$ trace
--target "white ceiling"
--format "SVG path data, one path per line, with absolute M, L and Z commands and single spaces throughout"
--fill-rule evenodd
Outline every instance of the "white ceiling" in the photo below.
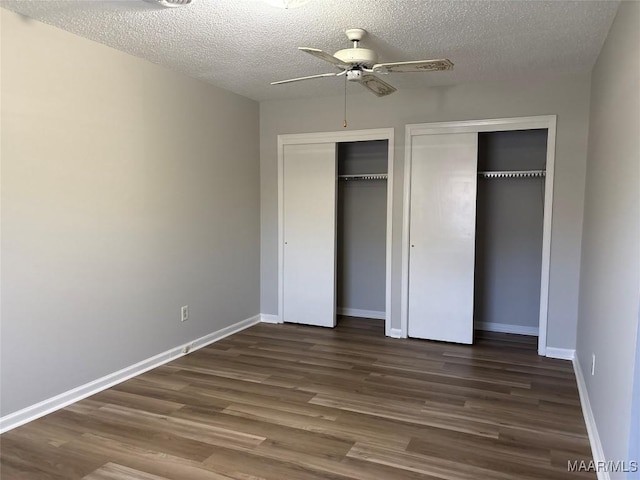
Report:
M 334 71 L 332 66 L 297 50 L 297 46 L 316 47 L 331 53 L 350 46 L 343 32 L 347 28 L 364 28 L 370 33 L 360 45 L 377 50 L 381 62 L 449 57 L 456 64 L 452 72 L 391 74 L 383 78 L 398 88 L 409 88 L 517 78 L 536 79 L 591 70 L 618 7 L 618 1 L 548 1 L 312 0 L 301 8 L 286 10 L 275 8 L 257 0 L 194 0 L 188 7 L 165 9 L 140 0 L 0 0 L 3 7 L 176 70 L 256 100 L 341 94 L 343 79 L 325 78 L 271 87 L 270 81 Z

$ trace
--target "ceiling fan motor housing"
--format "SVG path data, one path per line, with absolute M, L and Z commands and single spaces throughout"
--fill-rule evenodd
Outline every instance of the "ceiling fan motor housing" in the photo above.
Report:
M 377 63 L 377 54 L 372 50 L 364 48 L 350 48 L 337 51 L 334 56 L 346 64 L 356 65 L 370 67 Z

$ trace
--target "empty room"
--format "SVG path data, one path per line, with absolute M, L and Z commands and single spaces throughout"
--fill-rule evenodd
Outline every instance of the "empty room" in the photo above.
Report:
M 0 479 L 5 480 L 387 480 L 639 480 L 640 471 L 640 1 L 287 0 L 0 0 Z

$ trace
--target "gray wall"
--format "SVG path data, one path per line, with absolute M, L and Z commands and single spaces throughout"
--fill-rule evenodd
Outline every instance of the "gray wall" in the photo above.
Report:
M 0 10 L 2 34 L 1 119 L 2 123 L 1 168 L 2 263 L 1 268 L 1 412 L 2 416 L 259 313 L 259 115 L 257 103 L 55 28 Z M 179 322 L 180 305 L 190 306 L 190 320 Z
M 548 346 L 574 349 L 576 332 L 579 268 L 587 139 L 590 81 L 587 73 L 582 75 L 548 79 L 544 81 L 495 82 L 399 91 L 387 97 L 379 98 L 362 91 L 358 85 L 349 85 L 349 129 L 395 127 L 395 152 L 392 275 L 392 304 L 393 328 L 400 328 L 401 229 L 403 185 L 404 124 L 427 122 L 553 114 L 558 115 L 553 223 L 549 309 Z M 262 102 L 260 106 L 261 217 L 261 312 L 277 315 L 277 160 L 276 142 L 278 134 L 342 130 L 343 98 L 338 96 L 323 98 L 310 98 Z M 336 94 L 340 88 L 336 82 Z
M 592 409 L 607 460 L 623 460 L 627 458 L 630 427 L 634 365 L 637 346 L 638 312 L 640 297 L 640 30 L 640 3 L 623 1 L 592 73 L 591 104 L 580 291 L 577 357 L 583 371 Z M 592 352 L 596 355 L 595 376 L 590 376 Z M 624 478 L 622 474 L 611 478 Z
M 338 186 L 337 251 L 337 307 L 381 312 L 385 312 L 386 252 L 386 229 L 387 195 L 386 181 L 378 180 L 362 180 L 348 181 L 340 180 Z M 387 173 L 388 141 L 371 141 L 369 142 L 347 142 L 338 144 L 338 174 Z
M 544 192 L 544 177 L 520 178 L 479 178 L 477 189 L 474 318 L 477 327 L 482 327 L 481 323 L 493 323 L 538 328 L 540 299 Z M 478 171 L 533 170 L 545 169 L 547 145 L 547 130 L 542 130 L 517 131 L 480 133 L 478 141 Z

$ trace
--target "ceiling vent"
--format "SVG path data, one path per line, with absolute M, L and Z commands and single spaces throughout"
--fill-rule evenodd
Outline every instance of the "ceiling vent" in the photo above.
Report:
M 193 0 L 145 0 L 148 2 L 160 5 L 160 6 L 169 8 L 185 6 L 189 5 L 192 1 Z

